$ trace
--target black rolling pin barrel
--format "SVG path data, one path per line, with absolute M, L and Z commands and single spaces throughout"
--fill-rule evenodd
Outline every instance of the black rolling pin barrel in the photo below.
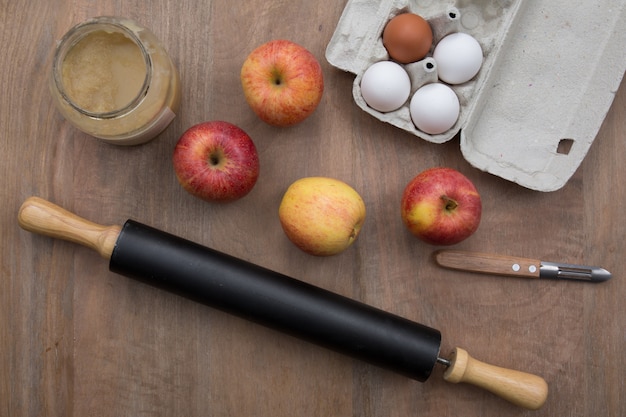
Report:
M 123 226 L 110 260 L 110 270 L 235 315 L 376 365 L 383 367 L 423 382 L 429 377 L 438 357 L 441 340 L 440 332 L 436 330 L 328 291 L 136 222 L 129 220 Z
M 441 336 L 439 331 L 398 316 L 267 269 L 131 220 L 120 226 L 104 226 L 91 222 L 45 200 L 32 196 L 22 204 L 18 214 L 18 222 L 23 229 L 40 234 L 81 244 L 96 251 L 109 261 L 110 270 L 204 304 L 362 360 L 423 382 L 430 376 L 436 362 L 448 365 L 443 379 L 453 383 L 466 382 L 486 389 L 519 406 L 531 409 L 540 408 L 546 400 L 548 391 L 547 385 L 541 377 L 484 363 L 470 357 L 466 351 L 460 348 L 455 349 L 450 360 L 439 358 Z

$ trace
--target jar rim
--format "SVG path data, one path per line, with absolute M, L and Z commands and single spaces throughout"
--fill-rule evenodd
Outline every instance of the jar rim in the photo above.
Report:
M 143 100 L 147 94 L 152 76 L 152 59 L 148 51 L 140 38 L 134 31 L 124 24 L 120 18 L 105 16 L 99 16 L 80 23 L 71 28 L 59 41 L 56 48 L 53 59 L 53 76 L 55 85 L 60 95 L 65 102 L 77 111 L 89 117 L 100 119 L 112 119 L 123 115 L 136 108 Z M 70 98 L 66 92 L 62 77 L 61 71 L 66 55 L 82 40 L 88 35 L 98 30 L 102 30 L 106 28 L 112 28 L 116 31 L 121 32 L 126 36 L 139 48 L 146 67 L 146 72 L 143 83 L 136 96 L 127 104 L 121 108 L 105 112 L 95 112 L 87 110 L 76 103 Z

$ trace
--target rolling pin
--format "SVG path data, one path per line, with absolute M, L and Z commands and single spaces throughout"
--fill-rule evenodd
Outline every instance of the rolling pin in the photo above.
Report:
M 96 251 L 108 261 L 111 271 L 285 333 L 422 382 L 428 379 L 437 363 L 447 367 L 443 376 L 446 381 L 454 383 L 466 382 L 481 387 L 519 406 L 529 409 L 539 409 L 547 399 L 548 387 L 543 378 L 532 374 L 491 365 L 472 358 L 465 350 L 456 347 L 447 359 L 440 357 L 441 333 L 437 330 L 226 254 L 131 220 L 122 225 L 103 226 L 82 218 L 38 197 L 30 197 L 22 204 L 18 214 L 18 223 L 24 230 L 81 244 Z

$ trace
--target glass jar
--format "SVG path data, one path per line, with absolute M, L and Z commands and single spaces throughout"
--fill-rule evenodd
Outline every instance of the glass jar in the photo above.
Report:
M 117 17 L 97 17 L 76 25 L 66 33 L 57 46 L 53 61 L 50 84 L 53 97 L 59 110 L 68 121 L 82 131 L 109 143 L 121 145 L 134 145 L 148 142 L 162 132 L 174 119 L 180 103 L 180 83 L 177 70 L 160 42 L 152 32 L 129 19 Z

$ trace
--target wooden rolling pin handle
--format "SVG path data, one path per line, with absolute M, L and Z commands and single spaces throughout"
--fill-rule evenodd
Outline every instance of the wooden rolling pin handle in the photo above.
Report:
M 453 383 L 465 382 L 485 389 L 518 406 L 533 410 L 539 409 L 545 403 L 548 393 L 548 386 L 544 379 L 538 376 L 523 372 L 499 367 L 481 362 L 473 358 L 464 350 L 457 347 L 452 354 L 450 361 L 450 365 L 444 374 L 444 380 Z
M 18 223 L 24 230 L 80 244 L 96 251 L 104 258 L 110 259 L 112 253 L 121 230 L 121 226 L 105 226 L 97 224 L 82 218 L 56 205 L 37 197 L 30 197 L 21 206 L 18 213 Z

